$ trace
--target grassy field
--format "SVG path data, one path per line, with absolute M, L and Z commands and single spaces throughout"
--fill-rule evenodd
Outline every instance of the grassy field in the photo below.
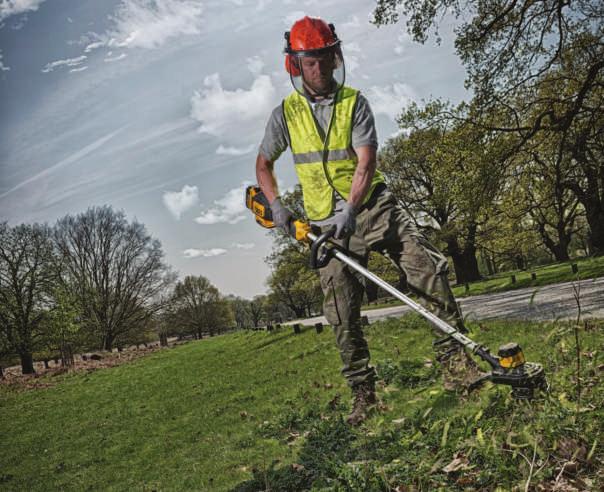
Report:
M 349 392 L 339 374 L 339 359 L 329 329 L 320 334 L 308 329 L 295 336 L 289 328 L 274 332 L 240 332 L 167 349 L 123 366 L 88 373 L 58 376 L 48 380 L 52 388 L 16 392 L 0 385 L 0 490 L 122 490 L 159 491 L 354 490 L 524 490 L 528 481 L 530 490 L 600 490 L 604 485 L 603 454 L 604 436 L 604 322 L 590 323 L 580 328 L 581 396 L 577 397 L 575 337 L 572 324 L 489 323 L 474 327 L 474 337 L 494 348 L 508 340 L 520 341 L 528 359 L 544 363 L 553 392 L 540 401 L 520 402 L 510 399 L 508 388 L 489 386 L 466 398 L 442 391 L 437 367 L 431 363 L 430 333 L 424 322 L 413 316 L 373 324 L 366 332 L 381 378 L 379 386 L 380 407 L 364 427 L 350 430 L 341 420 L 349 408 Z

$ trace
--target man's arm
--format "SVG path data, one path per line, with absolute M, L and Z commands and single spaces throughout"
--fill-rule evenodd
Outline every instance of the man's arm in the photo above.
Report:
M 369 189 L 374 176 L 377 164 L 376 159 L 376 148 L 372 146 L 361 146 L 354 149 L 357 155 L 358 161 L 354 175 L 353 175 L 351 191 L 347 201 L 357 210 L 362 204 Z
M 274 163 L 270 161 L 261 153 L 259 153 L 256 162 L 256 175 L 258 184 L 269 202 L 272 204 L 278 195 L 278 189 L 276 179 L 273 171 L 274 167 Z

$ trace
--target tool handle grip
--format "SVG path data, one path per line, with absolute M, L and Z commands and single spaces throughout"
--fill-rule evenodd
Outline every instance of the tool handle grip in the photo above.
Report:
M 308 235 L 312 241 L 310 259 L 309 265 L 311 269 L 315 269 L 322 268 L 327 265 L 332 257 L 331 252 L 331 248 L 324 247 L 324 245 L 335 233 L 336 229 L 335 225 L 321 235 L 317 237 L 313 235 Z

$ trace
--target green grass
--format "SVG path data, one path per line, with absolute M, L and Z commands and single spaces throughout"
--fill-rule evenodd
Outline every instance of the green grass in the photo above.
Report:
M 506 291 L 520 288 L 541 286 L 555 283 L 594 278 L 604 276 L 604 256 L 577 259 L 572 261 L 553 264 L 523 271 L 519 270 L 498 274 L 481 281 L 470 283 L 468 292 L 464 285 L 454 287 L 453 291 L 456 297 Z M 572 272 L 571 264 L 577 264 L 579 270 L 576 274 Z M 536 279 L 532 280 L 531 273 L 536 273 Z M 516 279 L 514 284 L 510 278 L 513 274 Z
M 528 359 L 544 363 L 553 391 L 547 398 L 529 403 L 511 400 L 508 388 L 490 386 L 464 399 L 441 391 L 438 368 L 424 364 L 431 354 L 429 329 L 415 316 L 373 324 L 367 331 L 373 359 L 382 377 L 378 390 L 383 405 L 363 427 L 351 430 L 342 420 L 349 407 L 349 392 L 339 374 L 339 357 L 329 330 L 319 335 L 311 328 L 296 336 L 288 327 L 276 332 L 241 332 L 191 343 L 156 353 L 127 365 L 88 373 L 55 377 L 56 385 L 47 389 L 19 392 L 0 387 L 0 490 L 238 490 L 387 490 L 400 486 L 402 490 L 507 490 L 517 485 L 524 490 L 533 456 L 532 484 L 555 481 L 564 463 L 575 461 L 577 478 L 597 490 L 602 485 L 604 388 L 599 379 L 604 375 L 604 323 L 581 328 L 582 396 L 578 406 L 576 401 L 574 336 L 570 324 L 490 323 L 474 327 L 474 338 L 493 347 L 510 339 L 520 342 Z M 456 456 L 466 469 L 447 473 L 442 470 Z

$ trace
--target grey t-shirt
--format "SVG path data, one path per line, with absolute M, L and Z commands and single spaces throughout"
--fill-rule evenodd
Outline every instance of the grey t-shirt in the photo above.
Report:
M 274 109 L 266 126 L 265 134 L 259 149 L 260 153 L 271 162 L 275 162 L 290 144 L 282 104 Z M 377 136 L 373 114 L 366 98 L 359 92 L 353 114 L 352 147 L 371 146 L 378 148 Z M 313 102 L 309 100 L 313 114 L 317 123 L 321 138 L 325 139 L 325 132 L 328 127 L 334 99 L 325 99 L 318 102 Z

